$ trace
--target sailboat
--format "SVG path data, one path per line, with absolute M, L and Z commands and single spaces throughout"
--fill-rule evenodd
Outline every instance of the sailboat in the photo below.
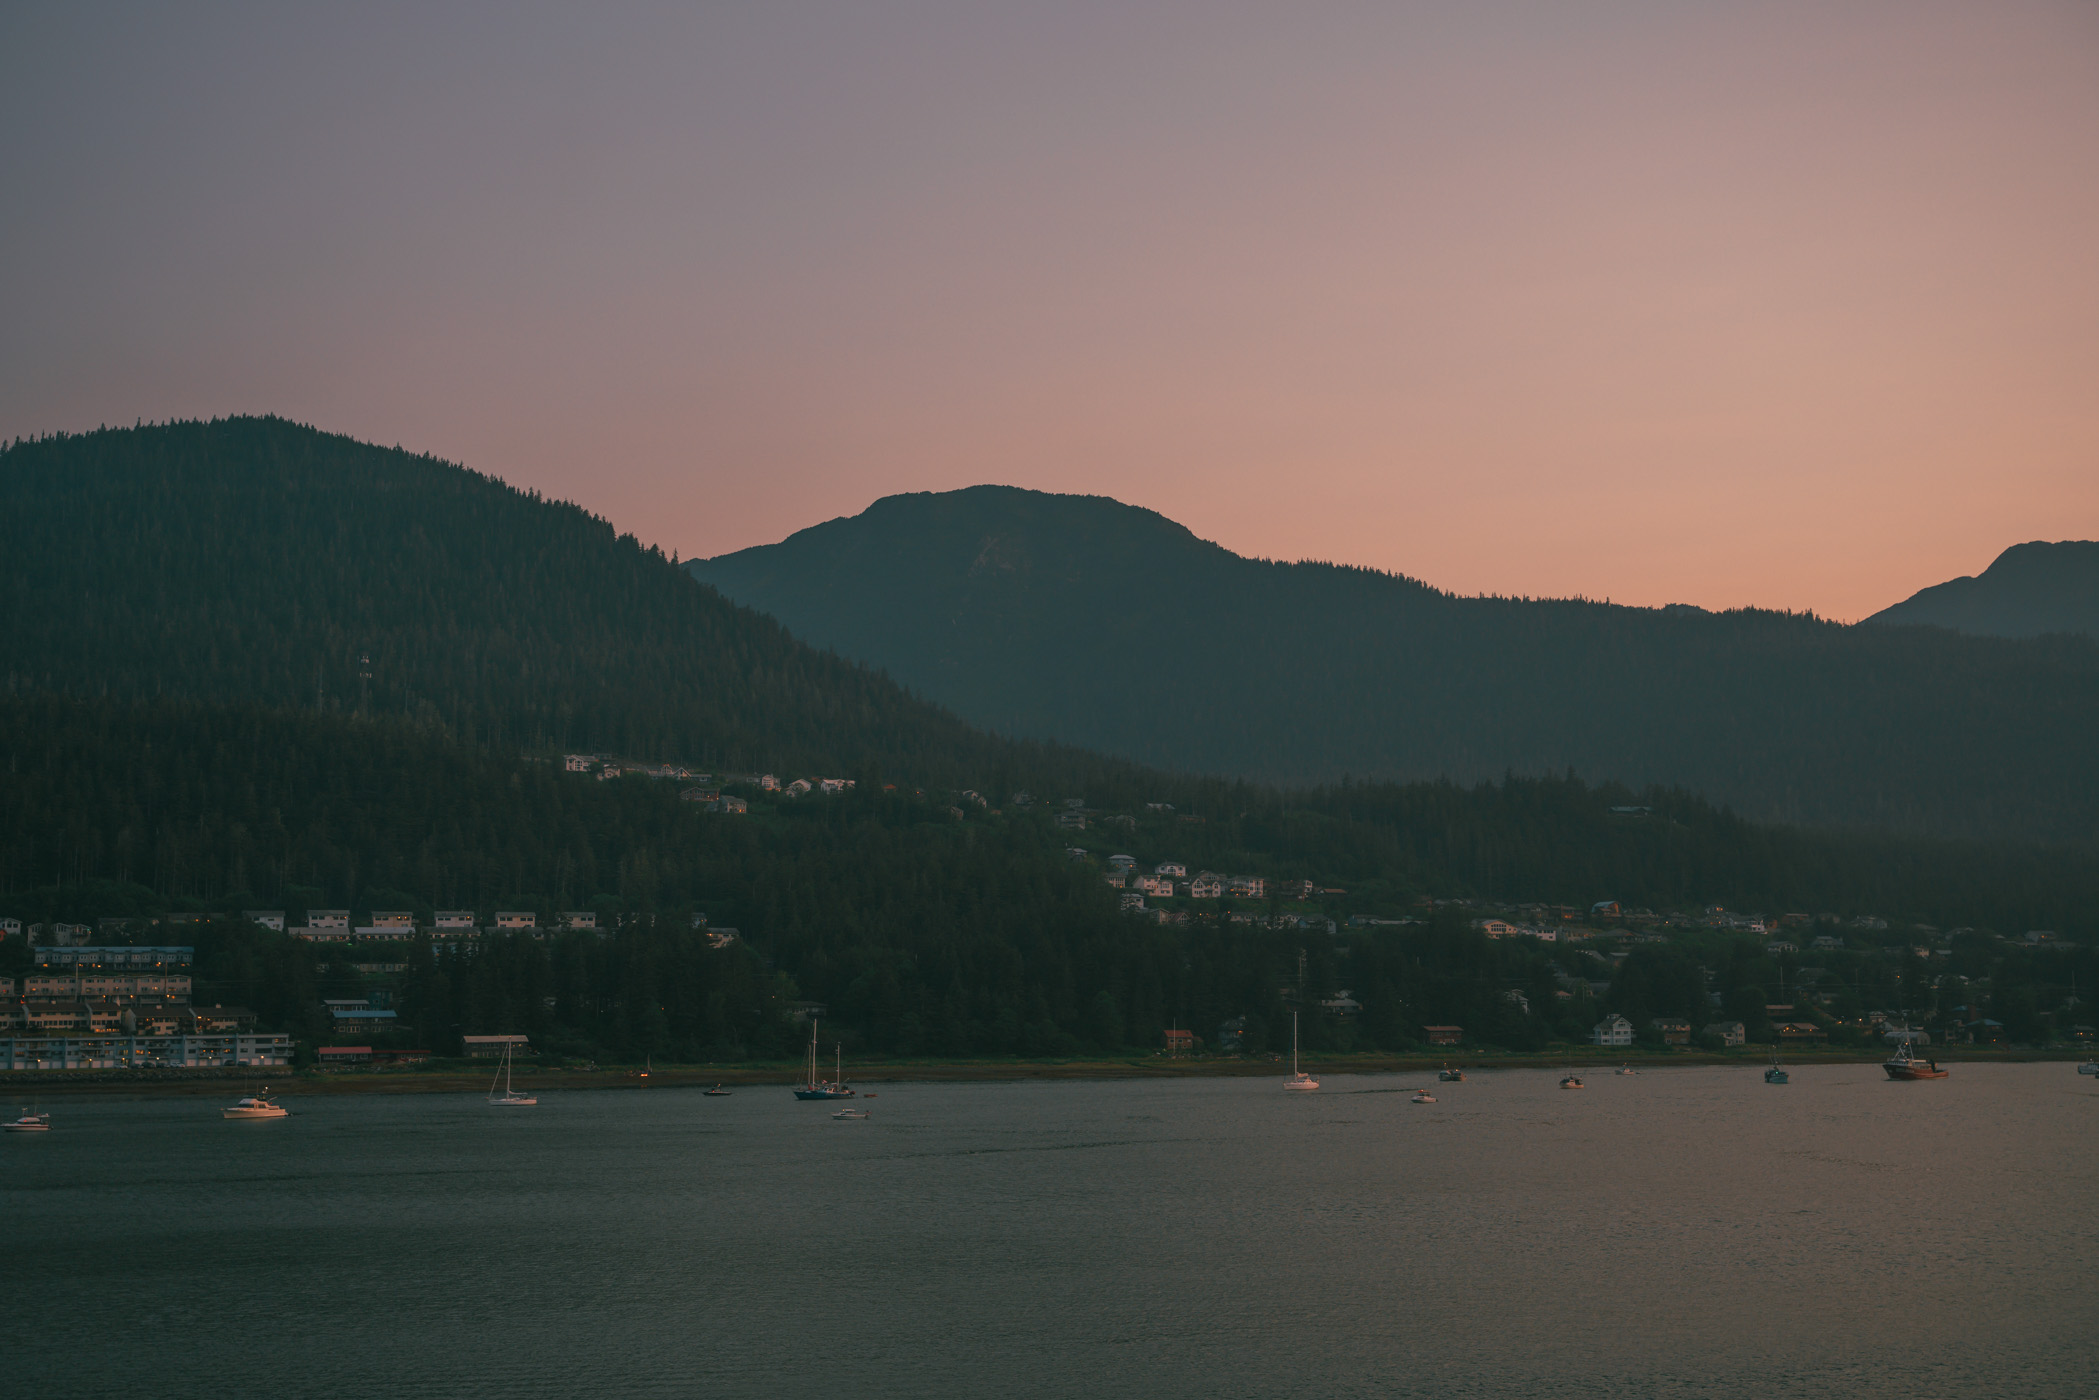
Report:
M 1293 1011 L 1293 1076 L 1285 1085 L 1286 1090 L 1297 1091 L 1314 1091 L 1320 1087 L 1319 1082 L 1303 1072 L 1299 1066 L 1298 1012 Z
M 1764 1072 L 1763 1078 L 1765 1083 L 1783 1085 L 1789 1083 L 1788 1072 L 1780 1065 L 1777 1047 L 1773 1047 L 1771 1063 Z
M 844 1084 L 842 1078 L 842 1044 L 839 1048 L 835 1081 L 820 1081 L 817 1077 L 817 1020 L 811 1018 L 812 1031 L 808 1055 L 808 1066 L 804 1084 L 793 1091 L 797 1100 L 835 1100 L 855 1097 L 855 1092 Z
M 511 1080 L 511 1064 L 512 1046 L 505 1045 L 501 1061 L 487 1097 L 487 1102 L 496 1106 L 534 1106 L 537 1102 L 536 1097 L 521 1095 L 515 1092 Z M 499 1095 L 496 1090 L 496 1082 L 501 1082 L 502 1091 Z

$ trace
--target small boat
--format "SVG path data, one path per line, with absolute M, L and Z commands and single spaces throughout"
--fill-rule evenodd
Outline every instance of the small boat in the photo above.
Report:
M 1564 1090 L 1584 1088 L 1583 1079 L 1577 1074 L 1569 1073 L 1560 1080 L 1559 1087 Z
M 229 1120 L 272 1119 L 288 1116 L 288 1110 L 267 1099 L 268 1089 L 265 1085 L 260 1094 L 244 1097 L 234 1105 L 222 1109 L 222 1118 Z
M 1763 1078 L 1765 1083 L 1783 1085 L 1789 1083 L 1788 1072 L 1780 1065 L 1777 1051 L 1774 1047 L 1771 1065 L 1764 1071 Z
M 1318 1081 L 1302 1071 L 1299 1067 L 1298 1032 L 1298 1013 L 1293 1010 L 1293 1052 L 1292 1056 L 1293 1076 L 1285 1085 L 1286 1090 L 1303 1092 L 1316 1090 L 1320 1087 Z
M 50 1115 L 46 1113 L 33 1113 L 25 1112 L 21 1116 L 2 1125 L 9 1132 L 50 1132 Z
M 705 1091 L 704 1096 L 729 1096 L 734 1092 L 726 1090 L 719 1082 L 717 1084 Z
M 816 1061 L 817 1047 L 817 1021 L 812 1017 L 812 1031 L 808 1057 L 808 1066 L 804 1084 L 794 1089 L 794 1096 L 799 1100 L 835 1100 L 855 1097 L 855 1091 L 842 1082 L 842 1044 L 837 1049 L 838 1058 L 834 1081 L 820 1081 L 817 1077 Z
M 513 1088 L 511 1080 L 511 1064 L 512 1046 L 505 1045 L 501 1061 L 486 1101 L 493 1106 L 534 1106 L 537 1102 L 536 1097 L 518 1094 Z M 502 1085 L 502 1093 L 497 1092 L 497 1083 Z
M 1615 1072 L 1616 1075 L 1623 1076 L 1631 1076 L 1639 1074 L 1637 1070 L 1628 1065 L 1621 1065 Z
M 2078 1068 L 2078 1074 L 2099 1076 L 2099 1060 L 2092 1060 L 2081 1064 Z
M 1433 1094 L 1426 1088 L 1416 1090 L 1410 1102 L 1417 1104 L 1432 1104 L 1438 1102 Z
M 832 1118 L 838 1120 L 852 1120 L 867 1119 L 871 1117 L 871 1111 L 847 1108 L 831 1114 Z
M 1896 1052 L 1882 1065 L 1890 1080 L 1903 1081 L 1947 1078 L 1950 1072 L 1938 1067 L 1933 1059 L 1915 1057 L 1912 1041 L 1904 1040 L 1898 1046 Z
M 1464 1082 L 1466 1077 L 1463 1069 L 1446 1066 L 1439 1072 L 1438 1078 L 1440 1082 Z

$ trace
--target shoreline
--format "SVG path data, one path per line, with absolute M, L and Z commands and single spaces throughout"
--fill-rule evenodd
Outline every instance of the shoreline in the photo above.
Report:
M 267 1084 L 273 1096 L 486 1092 L 489 1069 L 455 1064 L 423 1069 L 383 1070 L 250 1069 L 13 1071 L 0 1076 L 0 1101 L 10 1086 L 39 1093 L 190 1097 L 248 1091 L 250 1085 Z M 1219 1058 L 1171 1061 L 1149 1056 L 1129 1059 L 873 1061 L 856 1066 L 846 1081 L 858 1087 L 911 1083 L 1285 1077 L 1288 1063 Z M 1593 1070 L 1629 1065 L 1642 1070 L 1721 1066 L 1760 1069 L 1770 1062 L 1767 1050 L 1744 1054 L 1702 1051 L 1674 1053 L 1500 1053 L 1484 1055 L 1352 1055 L 1304 1059 L 1305 1070 L 1325 1076 L 1419 1072 L 1433 1074 L 1448 1064 L 1476 1074 L 1504 1069 Z M 604 1091 L 661 1088 L 786 1088 L 801 1082 L 803 1068 L 798 1061 L 652 1067 L 645 1076 L 638 1066 L 584 1069 L 512 1067 L 518 1088 L 535 1091 Z M 1939 1059 L 1945 1066 L 2042 1062 L 2075 1064 L 2093 1057 L 2085 1050 L 1990 1051 L 1958 1046 Z M 1886 1051 L 1806 1051 L 1782 1056 L 1787 1068 L 1840 1064 L 1879 1066 Z

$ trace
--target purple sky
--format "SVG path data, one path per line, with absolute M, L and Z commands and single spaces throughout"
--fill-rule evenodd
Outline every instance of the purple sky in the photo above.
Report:
M 749 5 L 721 8 L 5 6 L 0 15 L 0 435 L 263 410 L 439 455 L 572 499 L 688 556 L 767 542 L 890 493 L 997 481 L 1150 505 L 1239 552 L 1389 567 L 1455 590 L 1801 607 L 1852 619 L 2030 540 L 2099 535 L 2099 5 L 2058 4 L 1376 4 Z

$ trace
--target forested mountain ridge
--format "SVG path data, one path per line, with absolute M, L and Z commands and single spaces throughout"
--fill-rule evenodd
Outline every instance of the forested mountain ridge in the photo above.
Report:
M 973 722 L 1009 734 L 1068 742 L 1167 768 L 1294 784 L 1357 778 L 1478 780 L 1504 773 L 1573 770 L 1626 783 L 1683 785 L 1766 820 L 1979 837 L 2090 842 L 2099 834 L 2099 646 L 2069 636 L 2017 641 L 1882 627 L 1847 627 L 1808 616 L 1756 610 L 1638 609 L 1586 601 L 1454 597 L 1407 578 L 1318 563 L 1282 563 L 1238 557 L 1156 514 L 1107 500 L 992 487 L 884 498 L 864 513 L 687 568 L 731 597 L 772 614 L 806 640 L 872 664 Z
M 474 471 L 269 418 L 237 418 L 17 441 L 0 460 L 0 694 L 199 699 L 407 717 L 471 744 L 507 750 L 598 750 L 717 768 L 859 771 L 889 763 L 928 776 L 951 767 L 980 774 L 1024 752 L 1039 768 L 1097 771 L 1100 761 L 993 741 L 855 664 L 803 647 L 774 622 L 693 585 L 670 560 L 575 506 L 547 501 Z
M 2034 542 L 2008 547 L 1980 576 L 1966 576 L 1920 590 L 1909 598 L 1865 619 L 1870 624 L 1913 624 L 1935 626 L 1978 635 L 2021 638 L 2068 632 L 2099 639 L 2099 541 Z

